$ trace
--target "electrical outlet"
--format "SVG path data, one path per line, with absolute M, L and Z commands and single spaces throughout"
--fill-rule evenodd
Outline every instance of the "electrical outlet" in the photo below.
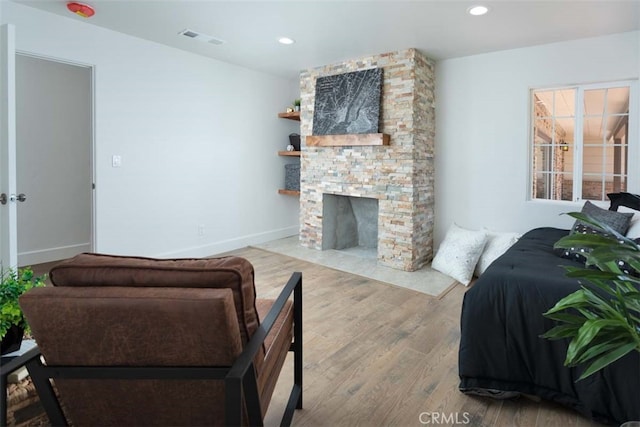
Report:
M 198 237 L 204 237 L 205 231 L 205 229 L 204 224 L 199 224 L 197 229 Z

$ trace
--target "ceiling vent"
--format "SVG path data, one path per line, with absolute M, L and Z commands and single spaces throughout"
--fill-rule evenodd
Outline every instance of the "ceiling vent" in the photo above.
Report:
M 221 45 L 225 43 L 225 41 L 206 34 L 199 33 L 195 31 L 189 29 L 185 29 L 177 33 L 202 42 L 209 43 L 215 45 Z

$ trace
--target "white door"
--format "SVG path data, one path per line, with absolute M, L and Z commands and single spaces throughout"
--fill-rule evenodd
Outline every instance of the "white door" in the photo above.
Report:
M 0 262 L 3 268 L 17 267 L 17 220 L 16 163 L 15 80 L 15 27 L 10 24 L 0 26 L 0 173 Z

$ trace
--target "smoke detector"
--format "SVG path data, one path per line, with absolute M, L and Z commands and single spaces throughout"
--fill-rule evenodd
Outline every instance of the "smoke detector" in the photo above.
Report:
M 89 5 L 81 3 L 75 2 L 67 2 L 67 9 L 71 12 L 76 14 L 84 18 L 89 18 L 95 14 L 95 10 Z
M 188 29 L 184 29 L 178 33 L 178 34 L 192 39 L 211 44 L 216 45 L 221 45 L 225 43 L 225 41 L 206 34 L 201 33 Z

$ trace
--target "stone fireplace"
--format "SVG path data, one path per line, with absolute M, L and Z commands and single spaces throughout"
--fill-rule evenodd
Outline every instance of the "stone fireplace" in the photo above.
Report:
M 333 224 L 332 209 L 343 210 L 349 205 L 353 212 L 342 215 L 351 222 L 356 221 L 356 211 L 373 212 L 372 205 L 360 206 L 350 198 L 363 198 L 377 204 L 377 221 L 363 228 L 376 228 L 375 233 L 369 232 L 359 244 L 376 237 L 378 264 L 407 271 L 417 270 L 429 262 L 433 254 L 432 242 L 434 199 L 433 193 L 434 177 L 433 157 L 435 127 L 434 84 L 434 63 L 414 48 L 402 51 L 377 55 L 304 71 L 300 75 L 301 103 L 301 134 L 304 147 L 301 158 L 300 241 L 303 246 L 320 250 L 331 248 L 338 241 L 353 239 L 354 232 Z M 316 77 L 363 70 L 372 68 L 383 68 L 380 132 L 390 135 L 390 144 L 385 146 L 346 146 L 338 147 L 306 146 L 306 136 L 312 134 Z

